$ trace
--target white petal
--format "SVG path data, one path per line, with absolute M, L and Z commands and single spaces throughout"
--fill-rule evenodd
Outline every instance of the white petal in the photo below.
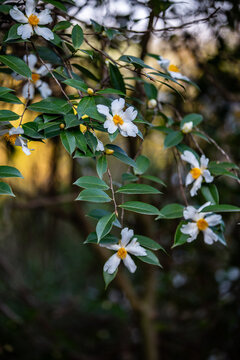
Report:
M 36 1 L 32 0 L 26 0 L 26 4 L 25 11 L 26 15 L 29 17 L 30 15 L 35 13 L 36 3 Z
M 20 146 L 22 147 L 22 151 L 27 155 L 30 155 L 31 153 L 30 149 L 28 149 L 27 140 L 24 139 L 20 137 L 17 138 L 19 139 L 16 139 L 20 141 Z M 17 143 L 17 141 L 16 141 L 15 146 Z
M 218 241 L 218 236 L 209 228 L 207 228 L 207 229 L 203 231 L 204 241 L 205 243 L 210 245 L 214 243 L 212 242 Z
M 200 161 L 201 167 L 206 168 L 207 168 L 209 160 L 205 155 L 202 155 L 200 159 Z
M 209 170 L 204 170 L 203 172 L 203 176 L 205 180 L 207 183 L 211 183 L 214 179 L 214 177 L 210 174 Z
M 189 235 L 189 239 L 188 237 L 187 242 L 190 242 L 196 239 L 199 233 L 199 231 L 196 223 L 190 222 L 187 224 L 182 225 L 181 229 L 180 229 L 183 234 Z
M 109 108 L 107 106 L 99 104 L 98 106 L 97 104 L 97 108 L 98 112 L 106 116 L 107 117 L 111 116 L 110 115 Z
M 122 98 L 120 98 L 115 100 L 111 103 L 111 107 L 112 113 L 113 115 L 117 114 L 123 109 L 125 104 L 125 100 Z
M 182 80 L 189 81 L 191 80 L 187 77 L 178 72 L 170 71 L 169 70 L 169 75 L 170 73 L 171 77 L 177 80 Z
M 31 82 L 27 82 L 23 87 L 22 92 L 23 97 L 26 99 L 33 99 L 34 97 L 35 90 L 34 86 Z
M 48 24 L 52 22 L 52 18 L 50 14 L 50 10 L 48 9 L 46 9 L 44 10 L 37 15 L 39 19 L 39 25 L 44 25 Z
M 124 115 L 123 120 L 126 121 L 132 121 L 136 118 L 138 113 L 137 110 L 136 110 L 131 106 L 129 107 L 128 107 L 124 113 Z
M 183 214 L 184 218 L 187 220 L 191 219 L 194 220 L 195 220 L 197 213 L 198 215 L 198 210 L 196 209 L 192 206 L 188 206 L 184 209 Z
M 196 195 L 198 190 L 202 187 L 201 186 L 203 178 L 202 176 L 198 176 L 200 177 L 194 182 L 193 186 L 190 191 L 190 194 L 192 197 Z
M 42 98 L 46 98 L 50 96 L 51 96 L 52 92 L 51 88 L 49 86 L 46 82 L 41 82 L 41 84 L 38 88 L 39 91 L 42 97 Z
M 126 247 L 127 252 L 128 252 L 136 256 L 146 256 L 147 254 L 146 249 L 145 249 L 138 243 L 136 238 L 134 238 Z
M 49 28 L 36 26 L 34 28 L 37 35 L 41 36 L 47 40 L 52 40 L 54 39 L 54 35 L 52 31 Z
M 211 215 L 205 218 L 206 221 L 208 222 L 209 226 L 214 226 L 220 224 L 222 220 L 222 216 L 220 215 L 212 214 L 214 215 Z
M 131 230 L 126 227 L 127 228 L 122 229 L 121 234 L 121 245 L 125 247 L 129 242 L 134 235 L 134 234 L 133 230 Z
M 206 207 L 212 204 L 211 203 L 210 201 L 209 201 L 205 203 L 200 207 L 199 207 L 198 211 L 199 213 Z M 207 214 L 206 212 L 205 214 Z
M 17 134 L 15 135 L 23 134 L 24 132 L 24 131 L 19 125 L 17 128 L 13 127 L 9 130 L 9 135 L 13 135 Z
M 40 76 L 45 76 L 49 73 L 49 69 L 50 71 L 52 67 L 51 64 L 47 63 L 43 65 L 36 71 L 36 73 L 42 75 Z
M 194 167 L 199 168 L 199 163 L 197 159 L 193 153 L 187 150 L 186 151 L 185 150 L 181 156 L 182 160 L 183 160 L 189 163 Z
M 17 80 L 26 80 L 27 78 L 21 75 L 14 72 L 11 74 L 14 79 Z
M 23 58 L 25 62 L 26 62 L 29 67 L 31 71 L 34 71 L 35 66 L 37 62 L 37 57 L 33 54 L 31 54 L 27 56 L 27 54 L 26 56 L 25 54 Z
M 97 144 L 96 151 L 104 151 L 104 146 L 102 142 L 97 138 Z
M 27 18 L 17 7 L 18 6 L 14 6 L 9 12 L 10 16 L 15 20 L 20 23 L 24 23 L 24 24 L 28 23 L 28 19 Z
M 98 244 L 101 246 L 99 247 L 104 247 L 110 250 L 118 251 L 119 250 L 121 246 L 118 244 L 100 244 L 102 243 Z
M 24 25 L 20 25 L 17 30 L 17 34 L 22 37 L 22 39 L 26 40 L 27 39 L 31 37 L 33 33 L 33 29 L 31 25 L 30 24 L 26 24 Z
M 119 265 L 121 260 L 117 255 L 118 254 L 115 254 L 111 256 L 104 265 L 104 266 L 103 270 L 108 273 L 111 274 L 113 274 L 115 272 Z
M 135 272 L 137 267 L 136 266 L 134 262 L 130 256 L 130 255 L 127 254 L 126 258 L 124 259 L 123 260 L 124 264 L 128 269 L 131 273 L 134 273 Z
M 194 180 L 194 179 L 191 174 L 190 172 L 189 172 L 186 178 L 185 183 L 186 186 L 190 185 Z
M 124 122 L 123 125 L 121 125 L 119 126 L 121 135 L 126 137 L 127 136 L 136 137 L 138 133 L 138 127 L 134 124 L 130 122 Z
M 167 59 L 161 57 L 160 60 L 158 60 L 159 65 L 166 71 L 168 68 L 170 64 L 170 61 Z
M 114 124 L 115 123 L 111 120 L 106 120 L 103 125 L 111 135 L 112 134 L 119 128 Z

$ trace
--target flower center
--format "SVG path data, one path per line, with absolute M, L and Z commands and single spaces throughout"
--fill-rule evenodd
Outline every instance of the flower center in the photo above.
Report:
M 117 255 L 120 259 L 125 259 L 127 255 L 127 250 L 123 247 L 122 247 L 118 250 Z
M 13 135 L 9 135 L 8 133 L 4 135 L 4 137 L 8 143 L 9 142 L 11 145 L 14 145 L 16 140 L 19 135 L 15 134 Z
M 180 72 L 179 68 L 176 66 L 172 64 L 170 64 L 168 68 L 169 71 L 176 72 Z
M 39 19 L 36 15 L 32 14 L 28 17 L 28 21 L 30 25 L 34 26 L 38 25 L 39 21 L 40 21 Z
M 200 231 L 203 231 L 207 229 L 208 227 L 209 226 L 207 221 L 203 218 L 199 219 L 197 222 L 197 226 Z
M 117 125 L 120 124 L 118 125 L 123 125 L 124 121 L 123 120 L 120 116 L 116 114 L 116 115 L 113 116 L 113 120 L 116 126 Z
M 202 174 L 202 170 L 198 168 L 192 168 L 190 171 L 191 174 L 194 179 L 198 179 L 201 174 Z
M 32 73 L 32 82 L 35 83 L 40 79 L 40 75 L 35 73 Z

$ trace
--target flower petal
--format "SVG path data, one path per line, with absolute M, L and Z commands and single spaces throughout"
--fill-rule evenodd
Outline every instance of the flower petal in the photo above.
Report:
M 24 55 L 23 60 L 26 62 L 29 67 L 31 71 L 34 71 L 35 66 L 37 62 L 37 57 L 33 54 L 29 54 L 31 55 L 26 56 L 28 55 Z
M 11 74 L 14 79 L 17 80 L 26 80 L 27 78 L 21 75 L 14 72 Z
M 107 117 L 111 116 L 110 115 L 109 108 L 107 106 L 99 104 L 98 106 L 97 104 L 97 108 L 98 112 L 106 116 Z
M 104 265 L 104 266 L 103 270 L 108 273 L 111 274 L 113 274 L 115 272 L 119 265 L 121 260 L 117 255 L 118 254 L 115 254 L 111 256 Z
M 193 186 L 190 191 L 190 194 L 192 197 L 196 195 L 198 190 L 202 187 L 201 186 L 203 178 L 202 176 L 199 176 L 197 180 L 194 182 Z
M 42 98 L 46 98 L 50 96 L 51 96 L 52 92 L 52 91 L 48 84 L 47 83 L 42 81 L 40 86 L 38 88 L 39 91 L 42 97 Z
M 204 170 L 203 172 L 203 176 L 205 180 L 207 183 L 211 183 L 214 179 L 214 177 L 210 174 L 209 170 Z
M 100 244 L 102 243 L 99 244 L 101 248 L 102 247 L 106 248 L 110 250 L 118 251 L 119 250 L 121 246 L 118 244 L 111 244 L 105 243 L 107 244 Z
M 190 235 L 190 236 L 187 240 L 187 242 L 191 242 L 196 239 L 199 233 L 199 231 L 196 223 L 194 222 L 190 222 L 187 224 L 182 225 L 181 229 L 180 230 L 183 234 Z
M 160 60 L 158 60 L 159 65 L 160 65 L 166 72 L 170 64 L 170 61 L 167 59 L 160 57 Z
M 31 82 L 27 82 L 23 87 L 22 92 L 23 97 L 26 99 L 33 99 L 34 97 L 35 90 L 34 86 Z
M 28 23 L 28 19 L 27 18 L 17 7 L 18 6 L 14 6 L 9 12 L 10 16 L 15 20 L 20 23 L 23 23 L 24 24 Z
M 135 272 L 137 267 L 136 266 L 134 262 L 130 256 L 130 255 L 127 254 L 126 258 L 124 259 L 123 260 L 124 264 L 128 269 L 131 273 L 134 273 Z
M 190 172 L 189 172 L 186 178 L 185 183 L 186 186 L 190 185 L 194 180 L 194 179 L 191 174 Z
M 205 155 L 202 155 L 200 159 L 200 161 L 201 167 L 206 168 L 207 168 L 209 160 Z
M 26 4 L 25 11 L 26 15 L 29 17 L 30 15 L 35 13 L 36 3 L 36 1 L 32 0 L 26 0 Z
M 121 125 L 119 126 L 121 135 L 125 137 L 129 136 L 134 137 L 136 137 L 138 133 L 138 127 L 134 124 L 131 122 L 124 122 L 123 125 Z
M 41 36 L 47 40 L 52 40 L 54 39 L 54 35 L 52 31 L 49 28 L 36 26 L 34 28 L 37 35 Z
M 30 24 L 26 24 L 24 25 L 20 25 L 17 30 L 17 34 L 22 37 L 22 39 L 26 40 L 27 39 L 31 37 L 33 33 L 33 29 L 31 25 Z
M 119 128 L 114 124 L 115 123 L 111 120 L 106 120 L 103 125 L 111 135 L 112 134 Z
M 24 130 L 19 126 L 17 128 L 13 127 L 9 130 L 9 135 L 17 135 L 24 134 Z
M 27 140 L 23 139 L 20 135 L 16 140 L 15 145 L 17 146 L 21 146 L 22 148 L 22 150 L 26 155 L 30 155 L 31 153 L 30 149 L 29 149 L 27 144 Z
M 124 115 L 123 120 L 126 121 L 132 121 L 136 118 L 138 113 L 137 110 L 133 109 L 135 108 L 131 106 L 129 107 L 128 107 L 124 113 Z
M 146 249 L 143 248 L 139 243 L 135 237 L 126 247 L 127 252 L 128 252 L 136 256 L 146 256 L 147 254 Z
M 115 100 L 111 103 L 111 107 L 112 113 L 113 115 L 117 114 L 123 109 L 125 104 L 125 100 L 122 98 L 120 98 Z
M 205 243 L 210 245 L 214 243 L 212 242 L 218 241 L 218 236 L 209 228 L 207 228 L 207 229 L 203 231 L 204 241 Z
M 48 9 L 46 9 L 44 10 L 37 15 L 39 19 L 39 25 L 45 25 L 51 23 L 53 19 L 52 18 L 50 14 L 50 10 Z
M 205 218 L 206 221 L 208 222 L 209 226 L 215 226 L 221 223 L 222 219 L 222 216 L 220 215 L 214 214 L 212 215 L 211 215 Z
M 186 151 L 185 150 L 181 156 L 182 160 L 183 160 L 189 163 L 194 167 L 199 168 L 199 163 L 197 159 L 193 153 L 187 150 Z
M 35 72 L 38 74 L 42 76 L 46 76 L 48 74 L 52 67 L 51 64 L 47 63 L 43 65 Z
M 196 219 L 196 215 L 198 214 L 198 210 L 196 209 L 192 206 L 188 206 L 184 209 L 183 214 L 184 218 L 187 220 L 191 219 L 194 220 Z
M 131 230 L 126 227 L 127 228 L 122 229 L 121 234 L 121 245 L 125 247 L 129 242 L 134 235 L 134 234 L 133 230 Z
M 171 76 L 173 78 L 177 80 L 182 80 L 189 81 L 191 80 L 187 77 L 178 72 L 169 71 L 169 73 Z

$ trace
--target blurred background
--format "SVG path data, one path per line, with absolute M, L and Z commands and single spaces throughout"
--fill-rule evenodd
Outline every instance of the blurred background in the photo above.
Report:
M 136 273 L 130 277 L 124 270 L 105 292 L 102 276 L 104 256 L 95 245 L 83 245 L 87 235 L 94 229 L 95 221 L 85 214 L 95 206 L 73 201 L 79 190 L 71 184 L 81 175 L 95 175 L 95 162 L 88 159 L 71 159 L 57 138 L 41 143 L 29 143 L 34 150 L 30 157 L 1 138 L 0 145 L 1 164 L 16 166 L 25 178 L 9 181 L 17 198 L 0 197 L 0 359 L 44 360 L 49 359 L 90 360 L 101 359 L 132 360 L 138 359 L 157 360 L 193 359 L 198 360 L 239 360 L 240 342 L 240 251 L 238 215 L 225 215 L 227 248 L 219 243 L 207 247 L 201 239 L 171 250 L 177 220 L 155 221 L 147 216 L 128 214 L 127 225 L 137 233 L 151 237 L 162 245 L 169 254 L 159 253 L 162 270 L 140 264 Z M 124 54 L 139 56 L 146 62 L 158 66 L 146 53 L 154 53 L 170 59 L 187 76 L 197 83 L 200 90 L 188 84 L 185 91 L 178 87 L 184 98 L 164 86 L 160 87 L 158 96 L 163 113 L 174 118 L 178 112 L 181 116 L 193 111 L 204 116 L 204 129 L 230 156 L 239 165 L 240 93 L 240 38 L 239 31 L 240 9 L 238 1 L 187 0 L 183 1 L 91 0 L 76 2 L 76 6 L 69 6 L 68 16 L 81 20 L 87 32 L 91 19 L 110 27 L 122 27 L 123 35 L 110 41 L 102 34 L 90 37 L 91 41 L 116 58 Z M 174 158 L 171 152 L 163 149 L 163 134 L 151 131 L 147 136 L 142 152 L 151 159 L 150 173 L 159 177 L 167 183 L 168 188 L 159 188 L 165 193 L 158 199 L 152 199 L 152 204 L 159 208 L 170 202 L 182 202 Z M 239 184 L 230 178 L 218 178 L 217 183 L 222 203 L 239 204 Z M 146 109 L 147 100 L 142 86 L 135 83 L 141 108 L 147 119 L 161 125 L 161 118 Z M 210 143 L 200 139 L 200 144 L 207 156 L 214 160 L 225 160 L 222 154 Z M 96 57 L 90 64 L 88 58 L 82 54 L 77 61 L 97 75 L 103 71 Z M 14 86 L 20 98 L 22 84 L 5 74 L 0 74 L 1 86 Z M 136 144 L 119 137 L 116 142 L 134 157 Z M 120 180 L 121 173 L 127 169 L 109 158 L 115 182 Z M 1 107 L 21 113 L 21 105 L 1 103 Z M 150 304 L 149 312 L 139 308 L 137 297 Z M 33 113 L 27 111 L 23 122 L 34 120 Z M 61 96 L 51 79 L 50 83 L 55 96 Z M 34 102 L 42 99 L 37 93 Z M 105 144 L 107 138 L 99 136 Z

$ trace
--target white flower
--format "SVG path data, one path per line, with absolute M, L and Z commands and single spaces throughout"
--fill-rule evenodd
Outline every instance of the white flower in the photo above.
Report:
M 111 105 L 111 110 L 112 114 L 110 114 L 108 106 L 102 105 L 97 105 L 97 109 L 99 113 L 104 114 L 107 118 L 103 126 L 107 129 L 110 134 L 113 134 L 118 128 L 121 134 L 121 135 L 125 137 L 129 136 L 136 137 L 138 130 L 137 126 L 131 122 L 137 117 L 137 112 L 132 106 L 127 108 L 125 112 L 123 109 L 125 105 L 125 100 L 122 98 L 113 101 Z
M 103 143 L 99 140 L 94 131 L 92 131 L 92 133 L 95 137 L 97 141 L 97 144 L 96 151 L 104 151 L 104 147 Z
M 106 247 L 108 249 L 118 251 L 110 257 L 104 265 L 104 272 L 111 274 L 115 272 L 119 265 L 122 259 L 124 264 L 132 274 L 136 271 L 136 266 L 130 255 L 127 253 L 130 253 L 136 256 L 146 256 L 147 254 L 146 250 L 138 243 L 136 238 L 131 239 L 134 235 L 133 230 L 129 230 L 128 228 L 124 228 L 121 232 L 121 239 L 118 244 L 105 244 L 100 246 Z
M 164 71 L 165 71 L 173 78 L 176 80 L 182 80 L 189 81 L 191 80 L 187 77 L 181 74 L 179 68 L 176 66 L 172 64 L 169 63 L 171 62 L 167 59 L 160 57 L 159 58 L 158 62 Z
M 36 7 L 36 1 L 32 0 L 26 0 L 25 15 L 15 5 L 9 12 L 12 18 L 18 22 L 24 24 L 19 26 L 17 30 L 17 34 L 23 38 L 24 40 L 28 39 L 32 36 L 34 32 L 38 35 L 42 36 L 47 40 L 53 40 L 54 36 L 53 32 L 49 28 L 37 26 L 40 25 L 44 25 L 48 24 L 52 22 L 52 18 L 48 9 L 43 10 L 38 14 L 35 9 Z
M 22 94 L 25 99 L 32 99 L 34 98 L 35 88 L 39 90 L 40 93 L 43 98 L 46 98 L 52 94 L 52 91 L 47 83 L 41 80 L 41 77 L 46 76 L 51 68 L 51 64 L 46 63 L 46 64 L 41 66 L 40 68 L 36 69 L 37 57 L 33 54 L 29 54 L 31 55 L 24 55 L 23 59 L 27 64 L 32 72 L 32 79 L 30 80 L 23 76 L 18 74 L 14 73 L 11 75 L 17 80 L 28 80 L 28 82 L 24 85 L 22 90 Z
M 13 127 L 9 130 L 9 134 L 10 136 L 13 135 L 20 135 L 24 133 L 24 131 L 19 125 L 17 128 Z
M 24 130 L 19 126 L 17 128 L 13 127 L 8 131 L 5 131 L 4 137 L 11 145 L 20 146 L 22 146 L 21 147 L 23 151 L 26 155 L 30 155 L 33 149 L 29 149 L 28 146 L 28 140 L 25 139 L 20 135 L 24 134 Z
M 157 106 L 157 102 L 156 99 L 150 99 L 147 104 L 148 106 L 148 108 L 152 109 L 156 107 Z
M 182 127 L 181 131 L 185 134 L 190 133 L 192 131 L 193 127 L 193 122 L 192 121 L 184 123 L 184 125 Z
M 28 146 L 28 141 L 20 136 L 19 135 L 16 139 L 15 146 L 21 146 L 22 150 L 26 155 L 30 155 L 32 150 L 34 149 L 29 149 Z
M 182 160 L 186 161 L 187 162 L 191 165 L 191 169 L 186 178 L 186 186 L 187 186 L 193 182 L 194 182 L 192 189 L 190 190 L 190 194 L 192 197 L 196 195 L 198 190 L 202 187 L 201 186 L 203 179 L 208 183 L 212 182 L 214 178 L 213 177 L 207 169 L 209 159 L 204 156 L 206 155 L 202 155 L 200 159 L 200 163 L 198 160 L 191 151 L 185 150 L 181 156 Z
M 188 222 L 188 224 L 182 225 L 180 230 L 184 234 L 190 235 L 186 242 L 191 242 L 196 239 L 200 231 L 203 231 L 204 241 L 207 244 L 213 244 L 213 242 L 218 241 L 218 236 L 213 231 L 210 227 L 218 225 L 221 223 L 222 219 L 221 215 L 213 214 L 209 212 L 201 212 L 205 207 L 211 204 L 210 202 L 207 202 L 198 209 L 196 209 L 192 206 L 187 206 L 183 213 L 185 220 L 193 220 L 193 222 Z

